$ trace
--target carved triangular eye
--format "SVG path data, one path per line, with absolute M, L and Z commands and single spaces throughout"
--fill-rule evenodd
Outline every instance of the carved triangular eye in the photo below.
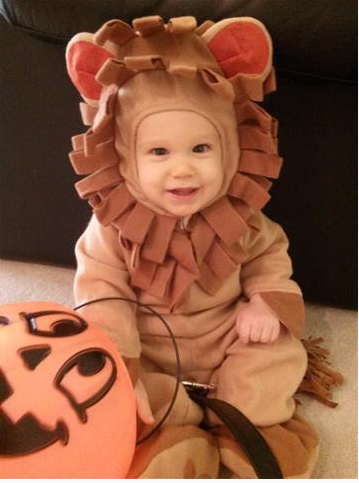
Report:
M 3 325 L 5 326 L 10 324 L 10 319 L 8 317 L 0 315 L 0 326 Z
M 24 348 L 19 350 L 20 355 L 26 365 L 30 370 L 34 370 L 51 352 L 51 347 L 48 345 L 42 345 L 40 346 L 35 346 Z

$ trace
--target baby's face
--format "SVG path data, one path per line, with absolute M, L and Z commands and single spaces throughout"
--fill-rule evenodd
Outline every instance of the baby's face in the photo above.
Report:
M 175 216 L 185 217 L 193 214 L 212 201 L 220 191 L 223 181 L 223 169 L 221 159 L 221 148 L 219 135 L 211 122 L 199 114 L 188 111 L 167 111 L 149 115 L 140 124 L 137 132 L 136 147 L 137 164 L 140 186 L 147 198 L 158 207 Z

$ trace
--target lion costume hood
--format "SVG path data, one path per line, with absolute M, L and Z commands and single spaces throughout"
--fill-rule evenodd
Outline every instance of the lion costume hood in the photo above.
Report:
M 268 191 L 272 183 L 268 180 L 279 176 L 282 161 L 277 152 L 277 122 L 253 101 L 262 101 L 265 94 L 275 89 L 271 39 L 263 24 L 252 18 L 231 18 L 215 23 L 208 21 L 198 27 L 193 17 L 172 18 L 166 25 L 158 15 L 133 20 L 133 28 L 120 20 L 109 21 L 95 34 L 79 33 L 68 44 L 66 56 L 69 75 L 85 101 L 80 106 L 84 124 L 91 126 L 88 131 L 73 138 L 74 151 L 69 155 L 76 173 L 88 176 L 75 184 L 81 198 L 88 200 L 99 222 L 105 226 L 111 224 L 119 230 L 119 242 L 131 253 L 132 285 L 169 301 L 172 307 L 179 300 L 188 286 L 195 281 L 208 293 L 215 293 L 220 285 L 236 268 L 246 255 L 239 240 L 251 224 L 253 211 L 261 210 L 270 198 Z M 192 216 L 185 228 L 179 219 L 152 205 L 142 192 L 138 180 L 135 153 L 136 130 L 143 119 L 153 113 L 179 109 L 197 112 L 210 120 L 216 128 L 221 140 L 224 181 L 216 199 Z

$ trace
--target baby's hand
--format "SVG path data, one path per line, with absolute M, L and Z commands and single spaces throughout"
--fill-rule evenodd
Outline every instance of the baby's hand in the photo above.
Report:
M 259 294 L 254 294 L 244 308 L 240 311 L 237 317 L 236 327 L 240 341 L 246 344 L 250 342 L 272 343 L 278 338 L 280 330 L 280 322 L 270 311 L 261 298 Z
M 138 358 L 130 358 L 122 357 L 125 363 L 133 386 L 135 395 L 136 405 L 138 420 L 138 430 L 139 428 L 139 423 L 143 423 L 149 425 L 155 422 L 150 405 L 148 395 L 143 383 L 139 377 L 140 367 L 140 363 Z
M 142 381 L 138 379 L 134 387 L 135 396 L 136 400 L 137 413 L 140 420 L 145 424 L 149 425 L 154 423 L 155 421 L 150 405 L 147 393 Z

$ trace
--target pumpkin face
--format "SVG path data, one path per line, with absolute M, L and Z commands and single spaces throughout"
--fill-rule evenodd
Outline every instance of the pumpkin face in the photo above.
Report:
M 77 313 L 59 304 L 43 302 L 30 302 L 0 306 L 0 465 L 2 478 L 124 478 L 128 471 L 134 452 L 136 437 L 136 412 L 134 395 L 131 382 L 124 363 L 109 339 L 94 325 L 86 321 Z

